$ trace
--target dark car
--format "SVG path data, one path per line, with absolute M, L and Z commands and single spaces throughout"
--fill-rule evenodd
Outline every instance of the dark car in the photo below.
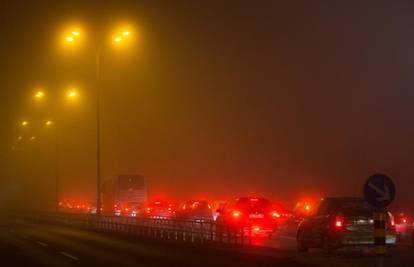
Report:
M 207 201 L 200 201 L 196 200 L 198 201 L 187 201 L 184 203 L 182 203 L 176 212 L 175 217 L 180 220 L 199 221 L 213 221 L 213 215 L 212 211 L 211 206 Z
M 270 201 L 264 198 L 252 197 L 241 197 L 227 203 L 223 209 L 219 211 L 219 215 L 216 220 L 218 229 L 218 234 L 222 235 L 223 234 L 230 229 L 236 230 L 245 235 L 254 236 L 266 236 L 270 237 L 276 225 L 279 214 L 272 209 L 272 205 Z
M 174 204 L 163 201 L 152 201 L 142 206 L 142 209 L 141 214 L 145 217 L 147 217 L 157 219 L 164 219 L 171 218 L 173 215 L 175 211 Z
M 373 245 L 374 240 L 373 210 L 362 198 L 346 197 L 329 197 L 321 200 L 316 211 L 316 214 L 308 218 L 306 218 L 299 224 L 297 232 L 297 243 L 299 252 L 305 252 L 310 248 L 323 248 L 326 252 L 348 245 L 358 246 Z M 387 213 L 386 234 L 386 245 L 395 244 L 396 240 L 396 234 L 392 216 L 390 213 Z

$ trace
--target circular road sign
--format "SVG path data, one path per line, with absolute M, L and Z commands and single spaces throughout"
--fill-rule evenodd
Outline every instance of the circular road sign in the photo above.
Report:
M 380 209 L 384 208 L 391 204 L 395 197 L 396 192 L 394 182 L 387 176 L 383 174 L 374 174 L 368 178 L 364 186 L 363 191 L 365 201 L 374 207 Z

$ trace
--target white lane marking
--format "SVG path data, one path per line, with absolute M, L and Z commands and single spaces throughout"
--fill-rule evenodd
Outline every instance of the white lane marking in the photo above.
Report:
M 296 237 L 290 236 L 279 236 L 279 238 L 283 239 L 292 240 L 296 240 Z
M 37 244 L 41 246 L 46 247 L 49 245 L 45 243 L 40 241 L 36 241 Z
M 60 251 L 60 255 L 61 254 L 73 260 L 79 260 L 79 258 L 68 253 L 64 251 Z

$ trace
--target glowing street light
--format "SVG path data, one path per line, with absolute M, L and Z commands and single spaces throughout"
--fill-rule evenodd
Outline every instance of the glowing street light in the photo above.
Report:
M 69 99 L 73 99 L 77 97 L 78 95 L 77 91 L 73 89 L 71 89 L 67 92 L 67 96 Z
M 54 123 L 50 120 L 46 120 L 44 124 L 46 125 L 44 126 L 50 126 Z
M 29 125 L 28 121 L 25 120 L 21 122 L 21 126 L 26 127 Z
M 114 41 L 118 43 L 122 41 L 122 38 L 120 37 L 116 37 L 115 36 Z
M 79 30 L 73 30 L 73 27 L 72 30 L 67 31 L 64 36 L 64 41 L 68 44 L 72 44 L 76 42 L 74 41 L 77 41 L 81 34 Z
M 67 38 L 66 36 L 66 41 L 71 43 L 72 42 L 74 41 L 74 37 L 70 36 L 68 36 Z
M 34 95 L 35 98 L 38 99 L 42 99 L 45 95 L 44 91 L 38 90 L 40 91 L 37 91 Z
M 37 138 L 35 136 L 31 136 L 30 139 L 32 141 L 33 141 Z

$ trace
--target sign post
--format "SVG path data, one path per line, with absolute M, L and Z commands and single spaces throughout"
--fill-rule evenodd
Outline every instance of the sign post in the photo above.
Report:
M 387 176 L 383 174 L 374 174 L 368 178 L 364 186 L 363 191 L 365 201 L 375 208 L 374 215 L 373 213 L 374 221 L 374 238 L 375 252 L 379 257 L 379 266 L 382 266 L 382 257 L 386 252 L 386 227 L 387 215 L 385 209 L 387 206 L 391 204 L 395 197 L 395 186 L 392 180 Z

